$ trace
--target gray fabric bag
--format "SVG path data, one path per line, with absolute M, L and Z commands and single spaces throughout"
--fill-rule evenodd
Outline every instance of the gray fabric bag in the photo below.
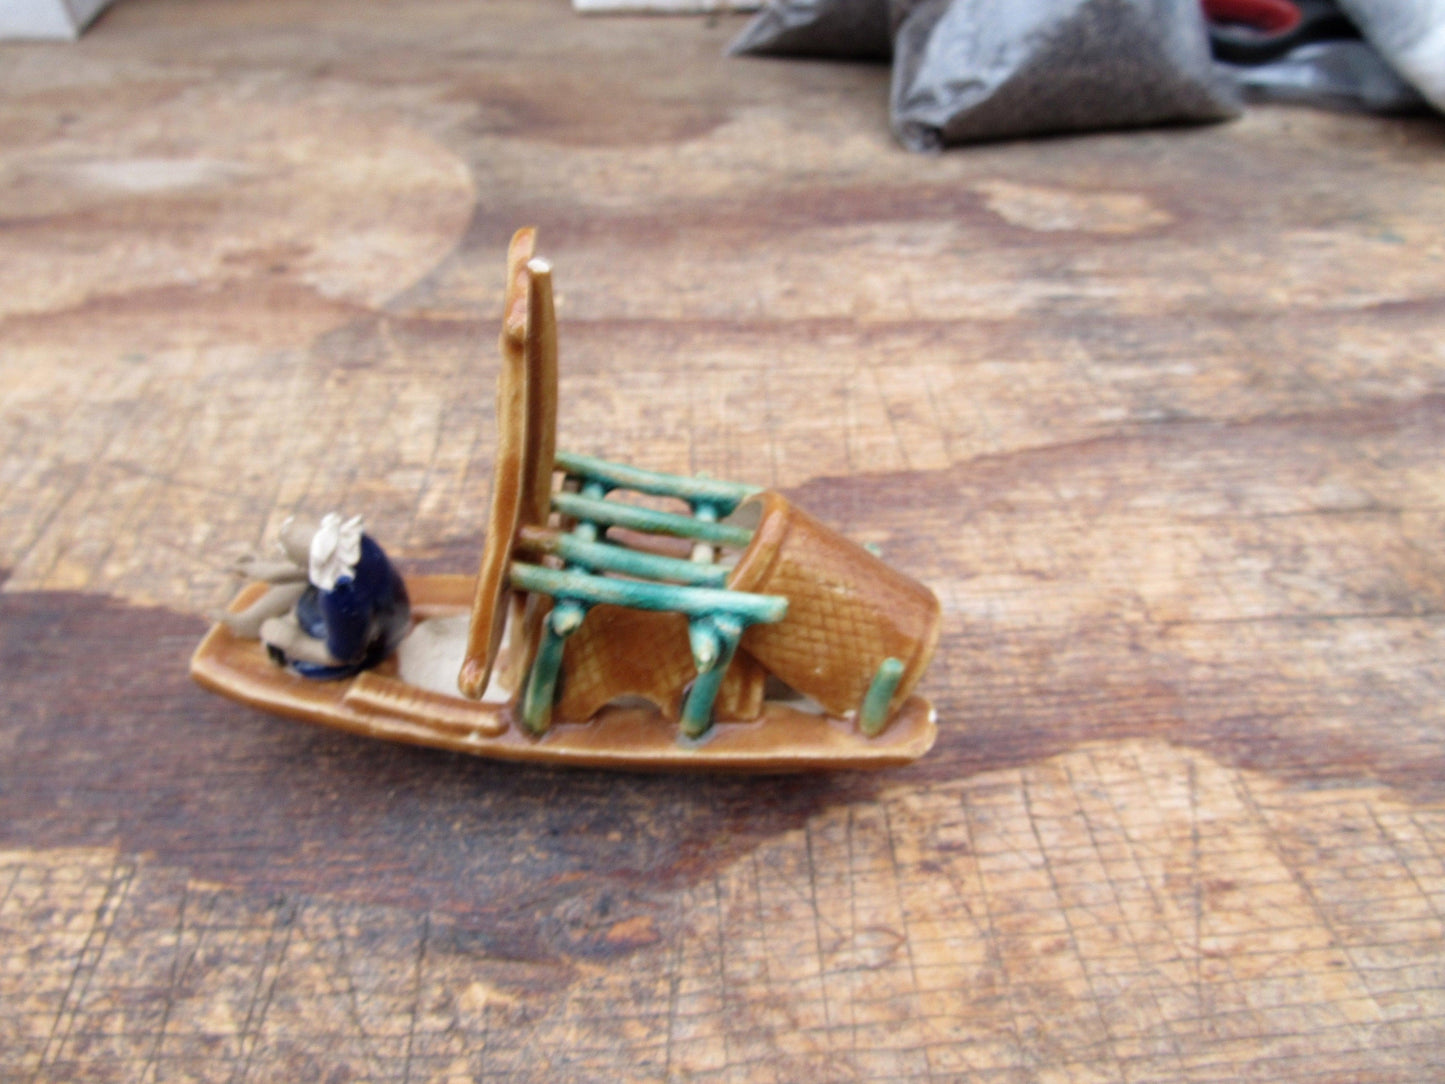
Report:
M 890 32 L 893 60 L 891 100 L 892 126 L 901 143 L 913 150 L 933 150 L 952 144 L 1036 134 L 1225 119 L 1239 113 L 1238 90 L 1215 70 L 1198 0 L 774 0 L 749 25 L 729 51 L 857 58 L 887 56 Z

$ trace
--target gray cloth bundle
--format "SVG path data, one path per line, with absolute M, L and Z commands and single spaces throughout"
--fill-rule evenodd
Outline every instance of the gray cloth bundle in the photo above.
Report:
M 1337 0 L 1340 6 L 1358 26 L 1366 38 L 1389 62 L 1396 71 L 1406 79 L 1438 110 L 1445 111 L 1445 0 Z
M 1216 73 L 1198 0 L 928 0 L 904 17 L 896 36 L 891 101 L 892 121 L 896 134 L 909 149 L 928 150 L 951 144 L 1023 135 L 1225 119 L 1239 113 L 1236 92 Z
M 893 54 L 887 0 L 786 0 L 765 5 L 727 49 L 733 55 L 774 55 L 827 57 L 839 59 L 886 60 Z
M 733 53 L 798 53 L 856 58 L 893 55 L 891 110 L 895 135 L 911 150 L 932 150 L 950 144 L 1034 134 L 1224 119 L 1239 113 L 1237 90 L 1215 70 L 1197 0 L 773 0 L 730 48 Z

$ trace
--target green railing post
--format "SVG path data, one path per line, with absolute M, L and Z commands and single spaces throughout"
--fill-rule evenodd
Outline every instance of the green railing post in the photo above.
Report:
M 526 729 L 535 736 L 540 736 L 549 728 L 565 646 L 566 638 L 579 628 L 586 615 L 586 607 L 572 600 L 559 600 L 544 623 L 536 657 L 527 677 L 521 708 L 521 718 Z
M 881 662 L 859 707 L 858 722 L 861 731 L 868 737 L 876 736 L 882 730 L 888 719 L 887 710 L 904 672 L 904 664 L 898 658 L 888 657 Z
M 728 615 L 699 618 L 690 625 L 690 639 L 698 674 L 688 694 L 681 713 L 680 726 L 684 735 L 691 739 L 698 739 L 711 727 L 715 702 L 723 680 L 734 656 L 743 628 L 741 621 Z

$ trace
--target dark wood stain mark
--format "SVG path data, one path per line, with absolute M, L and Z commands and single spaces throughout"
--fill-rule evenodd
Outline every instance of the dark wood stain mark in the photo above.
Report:
M 602 957 L 632 951 L 659 938 L 667 914 L 653 912 L 660 890 L 695 881 L 767 838 L 801 824 L 823 806 L 869 793 L 872 781 L 848 777 L 754 779 L 657 777 L 535 770 L 366 740 L 260 714 L 202 692 L 188 681 L 186 661 L 205 625 L 196 618 L 73 592 L 0 593 L 0 659 L 9 707 L 0 722 L 0 846 L 113 846 L 187 869 L 192 876 L 261 893 L 320 895 L 429 911 L 445 917 L 452 935 L 484 940 L 490 953 L 536 960 L 554 951 Z

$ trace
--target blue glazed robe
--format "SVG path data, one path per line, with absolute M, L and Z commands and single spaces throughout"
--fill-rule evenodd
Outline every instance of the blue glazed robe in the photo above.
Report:
M 301 676 L 317 679 L 335 679 L 349 676 L 376 665 L 396 648 L 408 629 L 410 618 L 409 600 L 404 583 L 379 545 L 366 535 L 362 535 L 360 556 L 352 576 L 342 576 L 331 591 L 310 585 L 296 605 L 296 619 L 305 633 L 325 642 L 328 651 L 341 664 L 329 666 L 291 659 L 278 649 L 270 649 L 274 658 Z

